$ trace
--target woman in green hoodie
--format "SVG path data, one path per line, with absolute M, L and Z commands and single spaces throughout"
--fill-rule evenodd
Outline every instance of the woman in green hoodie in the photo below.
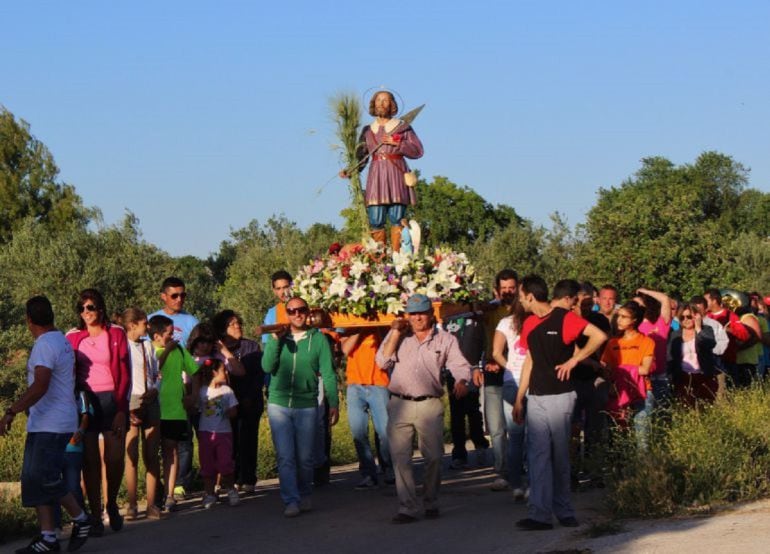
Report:
M 285 506 L 284 513 L 285 517 L 294 517 L 312 508 L 313 452 L 314 439 L 317 427 L 316 420 L 319 375 L 323 380 L 323 384 L 330 406 L 330 426 L 338 421 L 338 402 L 336 377 L 333 366 L 331 347 L 326 337 L 316 329 L 307 327 L 308 305 L 302 298 L 294 297 L 287 302 L 286 307 L 289 323 L 287 330 L 270 338 L 266 344 L 262 362 L 264 371 L 270 375 L 268 406 L 268 417 L 277 458 L 281 496 Z

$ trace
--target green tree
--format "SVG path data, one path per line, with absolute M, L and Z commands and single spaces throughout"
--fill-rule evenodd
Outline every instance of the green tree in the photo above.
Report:
M 25 219 L 30 217 L 43 224 L 52 232 L 69 226 L 74 222 L 84 226 L 95 213 L 84 207 L 74 188 L 57 180 L 59 172 L 53 157 L 45 145 L 31 134 L 29 125 L 24 120 L 18 120 L 6 109 L 0 106 L 0 244 L 8 242 L 16 229 Z
M 26 351 L 33 342 L 24 325 L 24 304 L 29 297 L 39 294 L 47 296 L 53 304 L 57 326 L 65 330 L 73 327 L 79 320 L 74 308 L 79 290 L 94 287 L 103 294 L 109 310 L 116 311 L 131 306 L 139 306 L 150 312 L 159 304 L 158 291 L 162 277 L 180 269 L 175 260 L 156 247 L 143 241 L 138 230 L 138 221 L 130 212 L 119 225 L 101 226 L 94 232 L 76 222 L 72 222 L 54 234 L 43 224 L 30 217 L 20 223 L 9 242 L 0 246 L 0 308 L 0 363 L 13 369 L 0 373 L 0 390 L 6 391 L 23 380 L 23 365 Z M 189 281 L 193 273 L 183 272 L 179 275 Z
M 243 316 L 248 332 L 253 326 L 262 322 L 267 309 L 275 303 L 271 288 L 270 276 L 277 270 L 286 270 L 293 276 L 298 269 L 315 257 L 327 251 L 332 243 L 342 240 L 342 234 L 332 226 L 323 224 L 315 224 L 304 232 L 293 222 L 282 215 L 272 217 L 262 226 L 255 219 L 246 227 L 232 233 L 232 241 L 228 242 L 226 248 L 234 248 L 236 254 L 227 271 L 227 277 L 223 286 L 219 289 L 218 298 L 222 307 L 234 309 Z
M 420 177 L 416 188 L 418 203 L 412 209 L 413 217 L 422 225 L 424 236 L 423 243 L 429 245 L 448 244 L 461 249 L 479 240 L 484 241 L 489 240 L 498 229 L 505 228 L 511 223 L 523 223 L 512 207 L 505 205 L 494 206 L 469 187 L 457 185 L 445 177 L 437 176 L 429 183 Z
M 732 286 L 745 280 L 746 268 L 732 265 L 728 282 L 724 262 L 747 217 L 738 217 L 741 205 L 749 206 L 756 195 L 745 196 L 748 170 L 728 156 L 713 152 L 705 152 L 692 164 L 677 166 L 664 158 L 645 158 L 637 174 L 617 187 L 600 189 L 596 205 L 588 212 L 585 225 L 581 229 L 586 241 L 576 248 L 577 266 L 590 273 L 595 281 L 614 283 L 627 295 L 641 285 L 686 295 L 702 292 L 707 285 Z

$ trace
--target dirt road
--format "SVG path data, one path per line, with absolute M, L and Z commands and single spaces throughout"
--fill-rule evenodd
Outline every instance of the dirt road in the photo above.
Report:
M 107 531 L 103 537 L 90 540 L 81 552 L 158 552 L 178 554 L 189 552 L 341 553 L 425 553 L 592 552 L 675 553 L 766 552 L 770 549 L 770 502 L 752 504 L 727 514 L 709 518 L 625 522 L 619 534 L 590 539 L 585 534 L 591 523 L 600 519 L 601 491 L 577 492 L 573 496 L 581 526 L 576 529 L 557 528 L 546 532 L 520 532 L 515 526 L 515 521 L 526 516 L 526 505 L 514 502 L 511 493 L 489 491 L 493 475 L 490 468 L 474 468 L 464 471 L 445 470 L 441 494 L 441 518 L 404 525 L 392 525 L 389 520 L 398 507 L 394 487 L 384 487 L 377 490 L 356 491 L 352 488 L 359 478 L 354 466 L 335 468 L 330 485 L 317 489 L 313 496 L 314 510 L 293 519 L 284 519 L 276 481 L 261 482 L 255 495 L 244 497 L 240 506 L 232 508 L 223 503 L 205 512 L 198 498 L 186 501 L 180 510 L 164 521 L 140 521 L 129 523 L 118 533 Z M 8 547 L 24 545 L 23 541 Z

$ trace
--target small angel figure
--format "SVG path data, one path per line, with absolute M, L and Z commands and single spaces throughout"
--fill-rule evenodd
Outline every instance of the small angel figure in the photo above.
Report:
M 407 254 L 413 254 L 419 250 L 421 235 L 421 230 L 419 224 L 414 220 L 408 220 L 405 218 L 401 218 L 400 223 L 402 228 L 401 235 L 401 252 Z

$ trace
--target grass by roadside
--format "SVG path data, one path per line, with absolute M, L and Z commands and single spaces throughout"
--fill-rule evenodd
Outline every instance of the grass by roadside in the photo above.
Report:
M 659 419 L 653 426 L 649 450 L 639 449 L 633 435 L 619 436 L 610 452 L 614 467 L 609 483 L 608 501 L 611 512 L 618 517 L 660 517 L 674 514 L 702 513 L 732 502 L 753 500 L 770 495 L 770 387 L 758 384 L 749 389 L 729 392 L 716 403 L 693 411 L 677 405 L 670 411 L 670 422 Z

